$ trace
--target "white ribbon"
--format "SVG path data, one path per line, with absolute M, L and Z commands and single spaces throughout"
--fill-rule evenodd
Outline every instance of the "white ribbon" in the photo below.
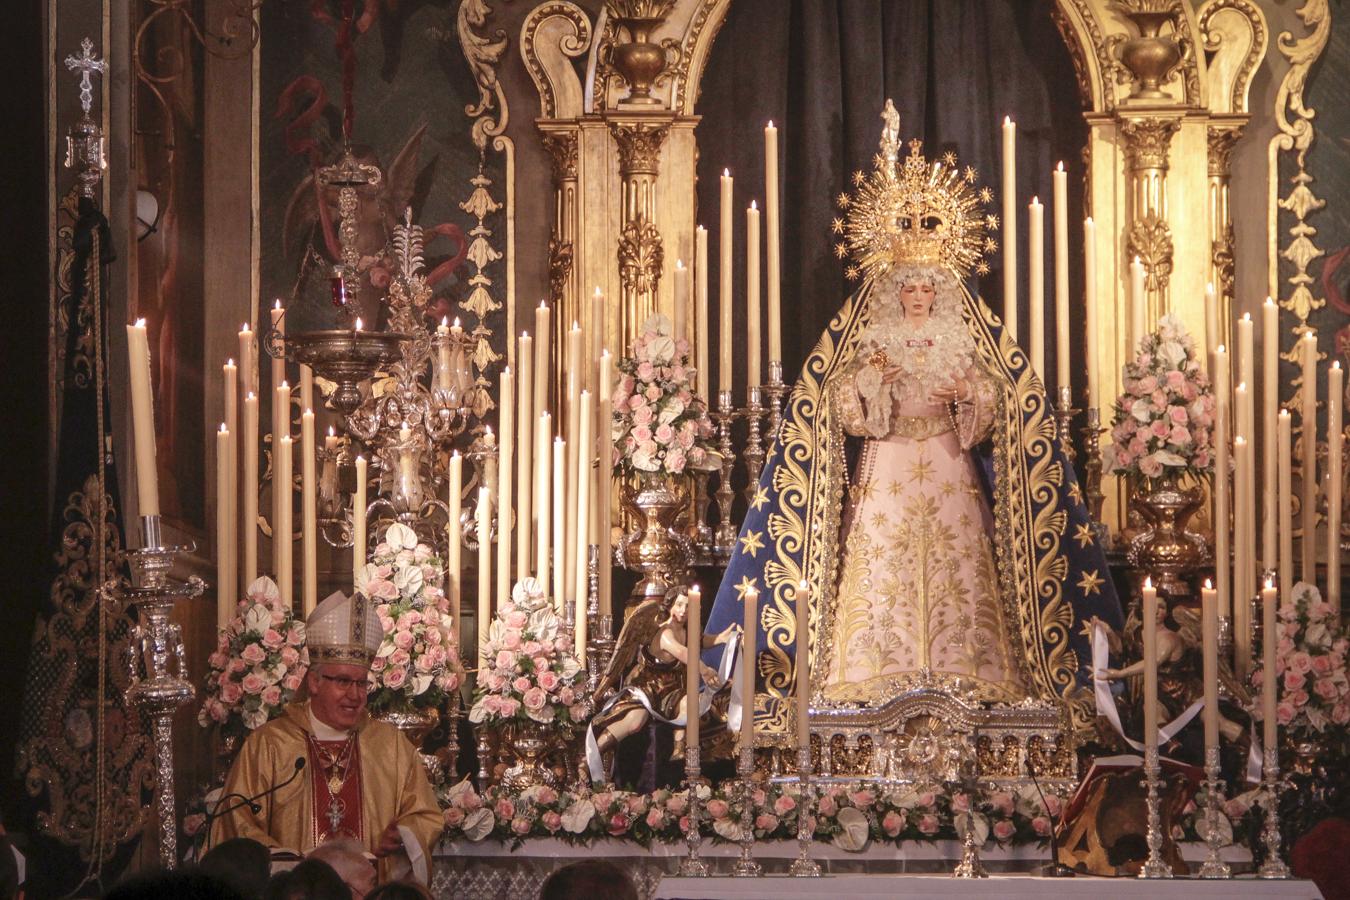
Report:
M 594 720 L 607 712 L 624 697 L 631 697 L 637 700 L 656 721 L 676 727 L 686 726 L 686 716 L 668 719 L 655 710 L 645 691 L 636 687 L 627 687 L 619 690 L 604 706 L 588 726 L 585 744 L 587 762 L 592 782 L 602 782 L 607 778 L 594 727 Z M 724 643 L 718 667 L 719 680 L 724 684 L 739 671 L 738 642 Z M 700 719 L 711 707 L 716 690 L 707 690 L 700 677 L 698 705 Z M 739 679 L 732 681 L 732 704 L 739 724 L 738 688 Z M 731 715 L 729 710 L 729 729 Z M 701 656 L 697 662 L 701 664 Z
M 1098 712 L 1106 718 L 1126 743 L 1136 750 L 1142 752 L 1145 744 L 1132 739 L 1124 732 L 1114 698 L 1110 690 L 1110 684 L 1101 674 L 1109 665 L 1109 647 L 1105 627 L 1100 621 L 1094 625 L 1092 644 L 1092 656 L 1094 692 Z M 1168 742 L 1198 714 L 1205 704 L 1202 697 L 1196 700 L 1178 717 L 1158 730 L 1158 744 L 1162 745 Z

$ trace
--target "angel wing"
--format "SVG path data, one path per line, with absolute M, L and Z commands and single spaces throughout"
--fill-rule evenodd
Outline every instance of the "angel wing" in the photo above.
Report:
M 1203 653 L 1203 636 L 1202 611 L 1197 608 L 1179 605 L 1172 610 L 1172 616 L 1178 626 L 1178 632 L 1187 648 L 1198 653 Z M 1239 705 L 1244 706 L 1251 701 L 1249 687 L 1241 681 L 1234 672 L 1230 661 L 1220 654 L 1219 661 L 1219 680 L 1222 690 Z
M 626 674 L 635 667 L 641 647 L 651 641 L 665 615 L 663 608 L 663 598 L 653 596 L 639 604 L 625 620 L 608 667 L 597 688 L 596 697 L 601 698 L 610 690 L 618 687 Z

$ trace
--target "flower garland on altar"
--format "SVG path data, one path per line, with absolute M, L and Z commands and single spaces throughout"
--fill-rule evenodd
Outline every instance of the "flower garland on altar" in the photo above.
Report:
M 661 314 L 650 316 L 632 347 L 631 356 L 621 358 L 616 366 L 621 374 L 613 399 L 613 422 L 614 464 L 619 470 L 677 475 L 688 469 L 711 469 L 720 465 L 720 458 L 711 442 L 714 432 L 705 399 L 695 393 L 695 369 L 689 365 L 689 341 L 673 337 L 670 320 Z
M 1279 691 L 1276 714 L 1280 728 L 1293 741 L 1344 741 L 1350 718 L 1350 680 L 1347 676 L 1346 655 L 1350 644 L 1316 586 L 1299 581 L 1278 607 L 1276 663 Z M 1257 667 L 1250 677 L 1259 698 L 1262 686 L 1263 667 Z M 1253 704 L 1253 717 L 1259 722 L 1263 717 L 1263 705 L 1258 701 Z
M 216 724 L 225 737 L 242 737 L 281 713 L 299 688 L 309 665 L 308 651 L 305 646 L 305 625 L 282 604 L 279 589 L 273 580 L 264 575 L 249 585 L 244 598 L 238 601 L 236 614 L 218 634 L 217 648 L 208 658 L 209 669 L 205 682 L 205 696 L 198 714 L 198 724 L 204 728 Z
M 1208 378 L 1196 356 L 1195 342 L 1176 315 L 1168 314 L 1160 318 L 1158 330 L 1140 339 L 1135 359 L 1123 367 L 1123 393 L 1115 400 L 1111 443 L 1102 454 L 1107 473 L 1159 478 L 1166 473 L 1200 475 L 1213 469 L 1212 429 L 1216 404 Z
M 361 591 L 375 603 L 384 634 L 371 667 L 368 705 L 373 713 L 402 708 L 439 708 L 462 681 L 463 672 L 447 597 L 441 587 L 445 568 L 429 546 L 419 542 L 413 529 L 396 522 L 387 529 L 383 541 L 377 545 L 361 575 Z

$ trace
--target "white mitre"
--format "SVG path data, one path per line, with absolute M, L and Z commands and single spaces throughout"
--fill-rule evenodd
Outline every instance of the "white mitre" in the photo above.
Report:
M 311 665 L 342 664 L 369 667 L 383 639 L 383 631 L 376 610 L 376 604 L 359 591 L 350 598 L 338 590 L 317 605 L 306 621 L 306 641 Z

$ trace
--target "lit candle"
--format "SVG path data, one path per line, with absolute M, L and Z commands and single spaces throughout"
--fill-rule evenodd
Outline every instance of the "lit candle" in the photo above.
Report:
M 1017 216 L 1016 189 L 1016 124 L 1006 116 L 1002 128 L 1002 191 L 1004 328 L 1013 340 L 1017 340 L 1017 266 L 1018 254 L 1016 220 Z
M 530 575 L 532 554 L 534 481 L 534 449 L 536 442 L 533 400 L 533 339 L 523 331 L 518 341 L 517 359 L 520 369 L 518 388 L 519 397 L 518 424 L 518 522 L 516 579 L 520 580 Z
M 229 497 L 233 490 L 232 471 L 229 465 L 229 449 L 230 433 L 225 424 L 221 423 L 216 442 L 216 485 L 217 625 L 218 629 L 226 629 L 232 617 L 237 599 L 234 594 L 229 517 Z
M 1213 479 L 1213 523 L 1215 531 L 1215 556 L 1218 616 L 1226 618 L 1230 615 L 1232 591 L 1231 575 L 1230 444 L 1229 357 L 1223 344 L 1216 347 L 1214 354 L 1214 392 L 1216 397 L 1213 437 L 1215 452 L 1215 465 Z
M 574 471 L 576 520 L 572 528 L 575 535 L 575 559 L 573 565 L 573 597 L 576 611 L 575 626 L 576 654 L 584 664 L 587 634 L 588 570 L 589 537 L 591 529 L 591 477 L 595 443 L 593 438 L 594 418 L 593 398 L 589 391 L 582 391 L 580 398 L 579 430 L 576 441 L 577 448 L 573 454 L 577 463 Z
M 289 433 L 289 407 L 274 407 L 272 414 L 272 426 L 274 447 L 283 433 Z M 284 358 L 271 358 L 271 383 L 274 398 L 276 389 L 286 382 L 285 363 Z M 276 335 L 285 338 L 285 312 L 278 298 L 270 312 L 272 330 Z
M 1093 219 L 1089 216 L 1084 223 L 1085 242 L 1084 246 L 1085 274 L 1084 297 L 1086 337 L 1087 409 L 1099 409 L 1100 395 L 1098 370 L 1099 356 L 1097 273 L 1096 227 Z
M 686 327 L 687 309 L 689 302 L 689 273 L 682 259 L 676 259 L 674 274 L 674 306 L 673 331 L 676 338 L 687 338 Z
M 1277 441 L 1278 463 L 1278 499 L 1277 503 L 1279 536 L 1278 576 L 1281 589 L 1286 590 L 1292 587 L 1294 577 L 1292 493 L 1292 417 L 1287 409 L 1281 409 L 1278 416 Z
M 686 743 L 687 753 L 693 753 L 693 748 L 700 746 L 700 725 L 699 702 L 701 655 L 701 593 L 698 586 L 693 586 L 688 592 L 686 619 Z
M 1206 330 L 1206 351 L 1212 374 L 1213 356 L 1216 349 L 1224 340 L 1219 334 L 1218 318 L 1218 305 L 1215 287 L 1213 283 L 1206 283 L 1204 307 Z
M 1245 437 L 1238 435 L 1233 440 L 1236 510 L 1235 514 L 1234 593 L 1232 604 L 1232 624 L 1235 676 L 1246 679 L 1251 670 L 1251 632 L 1250 609 L 1254 560 L 1242 554 L 1254 543 L 1254 522 L 1248 515 L 1248 494 L 1253 488 L 1253 480 L 1251 447 Z
M 551 449 L 552 427 L 550 414 L 546 412 L 540 414 L 536 424 L 536 468 L 534 504 L 537 512 L 536 524 L 537 528 L 535 543 L 536 554 L 535 575 L 545 590 L 549 589 L 551 565 L 550 550 L 552 488 L 551 484 L 552 462 Z
M 1342 522 L 1343 483 L 1343 418 L 1344 386 L 1343 371 L 1339 361 L 1334 361 L 1328 370 L 1327 380 L 1328 446 L 1328 467 L 1327 490 L 1328 504 L 1327 527 L 1327 601 L 1331 607 L 1331 620 L 1340 622 L 1341 598 L 1341 559 L 1340 538 Z
M 567 380 L 567 430 L 565 434 L 567 453 L 565 475 L 560 484 L 564 488 L 565 516 L 564 543 L 558 544 L 557 551 L 562 554 L 561 558 L 565 596 L 568 601 L 575 601 L 574 590 L 576 550 L 580 537 L 576 530 L 576 519 L 570 514 L 576 509 L 579 490 L 581 486 L 572 476 L 578 471 L 577 462 L 580 450 L 578 438 L 580 418 L 581 372 L 583 367 L 582 356 L 582 331 L 575 321 L 568 335 Z
M 461 637 L 460 646 L 463 647 L 462 604 L 462 554 L 463 544 L 462 527 L 463 457 L 456 449 L 450 457 L 447 497 L 448 522 L 447 527 L 447 585 L 453 626 Z
M 258 576 L 257 545 L 258 493 L 259 404 L 257 395 L 249 391 L 244 399 L 243 433 L 243 476 L 241 521 L 243 542 L 243 585 L 250 585 Z
M 554 439 L 552 457 L 552 486 L 553 490 L 552 505 L 552 540 L 553 560 L 552 577 L 555 610 L 559 616 L 565 615 L 564 604 L 570 591 L 566 578 L 568 567 L 566 561 L 567 519 L 566 496 L 567 478 L 566 474 L 567 452 L 567 441 L 560 436 Z
M 244 323 L 238 333 L 239 355 L 239 367 L 242 374 L 241 389 L 242 393 L 246 394 L 257 390 L 257 384 L 256 361 L 254 355 L 253 333 L 248 323 Z
M 273 492 L 276 499 L 276 510 L 273 523 L 273 540 L 274 562 L 282 607 L 288 610 L 293 608 L 292 518 L 293 468 L 293 440 L 289 434 L 283 434 L 279 443 L 274 467 Z
M 515 430 L 514 414 L 515 398 L 514 374 L 509 366 L 503 369 L 500 376 L 500 400 L 501 408 L 499 422 L 500 439 L 497 469 L 498 473 L 497 496 L 498 519 L 497 540 L 497 602 L 499 606 L 510 600 L 511 582 L 511 562 L 514 503 L 513 483 Z
M 1053 174 L 1055 303 L 1056 315 L 1056 329 L 1057 389 L 1071 386 L 1069 335 L 1069 279 L 1067 189 L 1067 174 L 1061 161 Z
M 156 463 L 155 427 L 150 370 L 150 358 L 145 318 L 127 327 L 134 447 L 137 481 L 138 513 L 142 516 L 158 516 L 160 512 Z
M 229 491 L 223 496 L 218 494 L 217 502 L 224 504 L 226 517 L 224 523 L 224 531 L 217 536 L 218 544 L 224 546 L 229 553 L 230 567 L 228 578 L 218 583 L 218 591 L 230 598 L 232 615 L 234 601 L 238 599 L 236 595 L 239 571 L 238 522 L 238 476 L 239 462 L 238 447 L 239 433 L 238 410 L 238 367 L 229 359 L 223 368 L 223 391 L 224 427 L 227 434 L 225 463 L 230 473 Z
M 1148 320 L 1145 287 L 1145 268 L 1137 255 L 1130 264 L 1129 273 L 1129 284 L 1130 344 L 1127 358 L 1133 360 L 1139 351 L 1139 344 L 1148 332 Z
M 756 648 L 758 617 L 758 590 L 751 586 L 744 595 L 743 606 L 742 660 L 741 669 L 742 681 L 741 685 L 742 713 L 740 732 L 740 747 L 753 747 L 756 676 Z
M 762 384 L 760 314 L 761 295 L 760 288 L 760 212 L 753 200 L 746 212 L 747 242 L 747 382 L 747 388 L 756 387 Z
M 1262 389 L 1263 437 L 1262 471 L 1263 505 L 1267 510 L 1273 510 L 1277 498 L 1278 460 L 1274 437 L 1276 433 L 1279 401 L 1279 350 L 1278 305 L 1268 296 L 1262 307 Z M 1276 517 L 1268 515 L 1263 517 L 1262 546 L 1262 566 L 1266 569 L 1276 569 L 1278 555 Z M 1244 380 L 1250 385 L 1256 384 L 1247 378 L 1254 365 L 1252 338 L 1253 324 L 1249 313 L 1244 315 L 1238 324 L 1240 340 L 1246 344 L 1242 349 L 1247 360 L 1241 362 Z
M 315 467 L 316 450 L 315 427 L 315 415 L 312 409 L 306 409 L 301 417 L 302 522 L 302 609 L 306 618 L 317 604 L 317 483 Z
M 1147 748 L 1156 750 L 1158 743 L 1158 679 L 1157 636 L 1158 597 L 1150 576 L 1145 579 L 1142 591 L 1143 603 L 1142 613 L 1144 677 L 1144 742 Z
M 1276 633 L 1277 612 L 1279 592 L 1268 578 L 1262 591 L 1263 637 L 1262 707 L 1263 715 L 1263 736 L 1264 746 L 1273 750 L 1278 747 L 1276 648 L 1278 644 Z M 1285 598 L 1292 595 L 1292 585 L 1286 585 L 1283 589 Z
M 797 739 L 799 747 L 809 747 L 810 742 L 809 721 L 810 665 L 809 660 L 810 635 L 809 630 L 809 615 L 810 589 L 807 581 L 803 580 L 798 583 L 795 600 L 795 686 Z
M 359 591 L 364 589 L 365 585 L 362 575 L 366 562 L 367 540 L 367 523 L 366 519 L 367 501 L 367 462 L 364 457 L 358 455 L 355 460 L 356 480 L 356 488 L 353 496 L 352 519 L 353 547 L 353 581 L 354 589 Z
M 613 457 L 612 423 L 613 413 L 612 392 L 614 377 L 612 355 L 606 350 L 601 354 L 599 382 L 599 411 L 597 419 L 599 451 L 597 506 L 599 527 L 598 536 L 600 569 L 599 574 L 599 616 L 612 616 L 611 600 L 613 555 L 612 550 L 611 504 Z
M 709 322 L 708 293 L 708 259 L 707 230 L 701 225 L 696 228 L 695 286 L 695 316 L 696 388 L 698 396 L 707 400 L 709 396 Z
M 782 361 L 781 333 L 780 215 L 778 165 L 778 131 L 771 120 L 765 128 L 765 180 L 766 202 L 765 215 L 767 262 L 766 276 L 767 284 L 767 316 L 769 361 Z
M 1037 197 L 1033 197 L 1028 209 L 1029 219 L 1028 244 L 1029 262 L 1029 338 L 1031 365 L 1037 376 L 1045 383 L 1045 364 L 1044 355 L 1045 333 L 1044 317 L 1045 309 L 1044 256 L 1044 208 Z
M 535 333 L 536 341 L 534 367 L 534 391 L 533 410 L 536 414 L 551 410 L 549 399 L 550 348 L 552 344 L 551 311 L 546 301 L 541 301 L 535 312 Z
M 733 351 L 732 347 L 733 313 L 733 216 L 732 211 L 733 179 L 725 169 L 721 181 L 719 288 L 719 308 L 720 312 L 719 335 L 719 392 L 730 392 L 732 388 L 732 367 Z
M 1300 342 L 1302 370 L 1301 398 L 1302 486 L 1301 521 L 1302 532 L 1301 549 L 1301 579 L 1312 585 L 1316 580 L 1317 487 L 1317 373 L 1318 342 L 1316 330 L 1309 328 Z
M 1204 707 L 1203 723 L 1204 729 L 1204 745 L 1206 749 L 1219 747 L 1218 664 L 1218 604 L 1216 592 L 1207 578 L 1202 589 L 1202 639 Z
M 591 318 L 588 334 L 586 357 L 583 364 L 585 377 L 584 388 L 594 393 L 594 381 L 600 353 L 604 344 L 604 338 L 606 327 L 605 299 L 600 287 L 596 285 L 591 300 Z
M 480 667 L 485 663 L 484 648 L 488 639 L 491 597 L 491 508 L 492 498 L 490 488 L 484 486 L 479 488 L 476 515 L 478 554 L 476 626 L 478 637 L 478 658 Z

